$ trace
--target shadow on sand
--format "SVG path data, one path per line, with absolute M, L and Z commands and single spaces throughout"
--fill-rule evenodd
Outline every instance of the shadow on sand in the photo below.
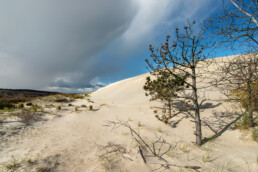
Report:
M 214 111 L 213 114 L 212 119 L 207 119 L 207 118 L 202 120 L 202 124 L 203 126 L 207 126 L 212 132 L 213 130 L 214 135 L 211 136 L 202 140 L 202 144 L 204 144 L 211 140 L 215 139 L 222 135 L 225 131 L 229 129 L 231 125 L 238 121 L 242 116 L 242 114 L 235 112 L 230 112 L 228 111 L 224 112 L 220 112 Z
M 204 144 L 209 141 L 215 139 L 220 136 L 227 130 L 229 129 L 232 124 L 233 124 L 241 118 L 242 114 L 238 112 L 231 112 L 226 109 L 225 110 L 225 111 L 218 112 L 220 111 L 213 111 L 211 116 L 208 118 L 203 118 L 202 121 L 202 126 L 205 126 L 209 128 L 214 134 L 207 138 L 206 136 L 202 141 L 203 145 Z M 172 104 L 173 109 L 177 109 L 178 110 L 173 110 L 173 112 L 170 116 L 170 121 L 169 119 L 168 125 L 172 127 L 172 128 L 176 128 L 180 122 L 184 119 L 189 117 L 194 118 L 194 117 L 191 113 L 192 110 L 193 112 L 193 105 L 188 105 L 181 101 L 177 101 Z M 221 105 L 223 103 L 215 103 L 217 104 L 209 103 L 204 103 L 200 108 L 200 110 L 211 109 L 215 108 Z M 155 108 L 163 109 L 164 110 L 164 108 L 158 107 Z M 167 108 L 165 110 L 166 111 L 169 109 Z M 180 117 L 177 116 L 180 114 Z M 174 118 L 177 117 L 179 118 Z

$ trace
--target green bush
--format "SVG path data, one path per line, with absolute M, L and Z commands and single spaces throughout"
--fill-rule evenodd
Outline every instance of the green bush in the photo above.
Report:
M 15 106 L 11 103 L 4 102 L 0 102 L 0 109 L 3 110 L 7 108 L 8 109 L 14 108 Z
M 56 100 L 53 100 L 58 103 L 68 102 L 69 101 L 67 98 L 63 98 L 57 97 Z
M 93 106 L 91 104 L 89 107 L 89 110 L 93 111 L 91 110 L 93 110 Z
M 244 113 L 241 118 L 240 121 L 235 124 L 236 128 L 244 129 L 248 129 L 249 127 L 249 117 L 247 112 L 244 112 Z
M 68 97 L 73 100 L 74 99 L 83 99 L 84 97 L 84 95 L 80 94 L 69 94 Z
M 242 88 L 232 90 L 231 93 L 238 98 L 241 99 L 241 103 L 243 107 L 247 110 L 248 110 L 248 101 L 247 86 L 245 85 L 241 87 Z M 258 94 L 257 89 L 258 91 L 258 81 L 256 81 L 252 83 L 251 86 L 252 95 L 254 95 L 252 98 L 252 102 L 254 105 L 254 107 L 258 107 L 258 100 L 255 95 L 256 95 Z M 257 109 L 254 109 L 254 111 L 257 111 Z
M 258 142 L 258 128 L 254 128 L 252 132 L 252 137 L 254 141 Z
M 37 105 L 33 105 L 32 108 L 33 112 L 37 112 L 40 107 Z

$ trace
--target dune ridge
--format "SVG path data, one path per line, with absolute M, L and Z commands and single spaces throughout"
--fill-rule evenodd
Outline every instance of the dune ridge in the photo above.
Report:
M 119 120 L 128 122 L 148 143 L 154 142 L 158 134 L 174 147 L 164 157 L 168 162 L 179 166 L 192 165 L 199 166 L 201 171 L 236 171 L 241 172 L 250 170 L 254 172 L 258 170 L 257 166 L 258 144 L 252 140 L 250 131 L 246 131 L 234 130 L 230 127 L 217 138 L 205 144 L 200 148 L 193 144 L 195 137 L 193 133 L 194 129 L 194 124 L 189 116 L 183 114 L 179 114 L 172 119 L 168 126 L 156 119 L 153 111 L 155 106 L 161 105 L 156 102 L 150 102 L 143 89 L 145 78 L 150 75 L 147 73 L 111 84 L 94 92 L 90 96 L 91 103 L 87 97 L 75 100 L 72 104 L 79 107 L 84 104 L 88 106 L 93 105 L 93 112 L 85 108 L 81 108 L 77 111 L 68 107 L 68 103 L 62 103 L 62 112 L 59 112 L 59 116 L 55 116 L 47 121 L 37 123 L 29 127 L 25 127 L 19 123 L 1 124 L 1 131 L 12 125 L 15 127 L 21 127 L 21 132 L 5 137 L 1 136 L 0 159 L 0 169 L 5 172 L 7 164 L 11 162 L 13 156 L 17 162 L 21 162 L 21 167 L 17 168 L 17 172 L 25 169 L 31 171 L 36 171 L 40 168 L 48 167 L 53 171 L 85 171 L 89 172 L 108 171 L 150 171 L 159 167 L 157 164 L 149 164 L 145 165 L 138 151 L 137 145 L 131 137 L 130 131 L 126 128 L 122 127 L 115 129 L 105 126 L 107 121 L 115 121 Z M 223 96 L 219 91 L 212 89 L 204 94 L 212 100 L 206 102 L 208 106 L 202 109 L 201 117 L 203 121 L 207 121 L 218 132 L 231 122 L 237 118 L 239 113 L 239 105 L 221 101 L 217 102 L 213 100 Z M 106 161 L 100 159 L 101 152 L 100 147 L 109 144 L 107 143 L 112 142 L 123 146 L 127 151 L 122 155 L 127 158 L 120 158 Z M 208 126 L 203 126 L 203 137 L 209 137 L 215 134 Z M 195 170 L 172 166 L 166 171 L 195 171 Z M 161 163 L 156 158 L 147 158 L 148 162 L 152 162 Z M 35 160 L 35 164 L 28 165 L 28 159 Z M 214 70 L 214 66 L 210 65 L 210 70 Z M 216 58 L 216 62 L 223 58 Z

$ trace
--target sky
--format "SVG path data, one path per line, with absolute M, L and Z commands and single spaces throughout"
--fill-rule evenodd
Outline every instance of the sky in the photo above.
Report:
M 175 27 L 185 25 L 188 19 L 201 21 L 221 9 L 222 1 L 218 0 L 0 0 L 0 88 L 25 89 L 32 89 L 76 93 L 82 93 L 92 91 L 112 83 L 126 78 L 136 76 L 148 72 L 146 68 L 145 60 L 150 54 L 148 44 L 158 45 L 165 40 L 167 34 L 173 35 Z

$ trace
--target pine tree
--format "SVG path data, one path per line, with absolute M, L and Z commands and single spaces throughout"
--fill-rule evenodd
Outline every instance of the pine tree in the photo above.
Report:
M 161 120 L 163 121 L 167 124 L 169 119 L 172 118 L 172 105 L 173 99 L 177 97 L 177 92 L 183 91 L 185 86 L 185 81 L 187 77 L 187 75 L 178 77 L 176 78 L 172 76 L 165 70 L 156 70 L 150 73 L 154 77 L 153 81 L 150 76 L 146 78 L 146 82 L 144 86 L 144 88 L 146 91 L 146 96 L 151 96 L 151 101 L 155 101 L 154 100 L 162 102 L 164 106 L 163 105 L 163 110 L 164 114 L 163 114 L 161 119 L 157 115 L 156 117 Z M 168 115 L 166 115 L 166 114 L 168 108 Z
M 178 28 L 176 28 L 176 39 L 171 44 L 170 40 L 170 36 L 167 36 L 165 44 L 161 44 L 161 48 L 156 49 L 150 44 L 151 58 L 150 62 L 147 58 L 146 61 L 148 66 L 154 74 L 154 76 L 158 76 L 156 81 L 147 80 L 147 84 L 150 83 L 152 94 L 154 98 L 158 97 L 164 93 L 168 96 L 180 100 L 190 101 L 192 105 L 188 110 L 193 113 L 192 117 L 194 118 L 195 126 L 196 144 L 201 146 L 202 142 L 202 134 L 201 125 L 200 108 L 205 99 L 201 99 L 199 94 L 199 90 L 202 89 L 198 84 L 197 78 L 199 80 L 202 76 L 200 73 L 200 68 L 204 69 L 207 68 L 205 60 L 209 54 L 208 52 L 209 48 L 213 46 L 213 40 L 204 37 L 205 31 L 200 28 L 197 29 L 201 31 L 196 32 L 192 29 L 196 25 L 195 21 L 192 23 L 188 22 L 188 25 L 184 27 L 182 31 Z M 197 66 L 201 61 L 202 63 L 201 65 Z M 164 78 L 164 84 L 162 83 Z M 185 91 L 181 90 L 188 89 Z

